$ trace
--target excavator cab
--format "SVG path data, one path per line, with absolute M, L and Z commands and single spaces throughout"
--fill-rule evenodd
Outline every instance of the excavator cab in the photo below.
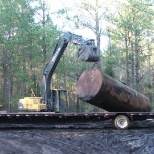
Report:
M 67 91 L 64 89 L 52 89 L 52 101 L 53 105 L 52 105 L 54 113 L 55 112 L 66 112 L 67 106 L 66 108 L 67 97 L 66 99 L 67 95 Z

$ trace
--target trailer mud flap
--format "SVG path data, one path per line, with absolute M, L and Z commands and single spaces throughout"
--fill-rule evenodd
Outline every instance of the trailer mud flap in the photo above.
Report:
M 97 52 L 97 47 L 90 44 L 82 44 L 79 49 L 76 55 L 77 55 L 78 58 L 82 61 L 93 62 L 97 62 L 98 61 L 100 57 L 98 51 Z

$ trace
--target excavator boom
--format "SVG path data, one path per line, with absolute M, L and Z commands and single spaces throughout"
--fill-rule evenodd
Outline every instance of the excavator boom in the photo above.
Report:
M 52 100 L 58 100 L 53 98 L 57 96 L 56 94 L 55 96 L 55 91 L 53 92 L 52 88 L 51 79 L 56 68 L 61 58 L 69 43 L 73 43 L 74 45 L 79 46 L 78 50 L 76 55 L 80 60 L 88 62 L 96 62 L 98 61 L 100 56 L 95 45 L 95 41 L 93 39 L 85 40 L 80 36 L 69 32 L 65 32 L 67 33 L 64 33 L 59 37 L 58 42 L 57 42 L 52 55 L 49 61 L 46 65 L 43 72 L 42 85 L 42 98 L 35 99 L 33 98 L 30 99 L 30 97 L 22 99 L 21 98 L 18 104 L 18 108 L 19 110 L 26 109 L 30 111 L 30 108 L 33 108 L 34 111 L 36 107 L 33 104 L 36 102 L 34 101 L 41 102 L 37 104 L 37 106 L 44 103 L 45 106 L 38 107 L 35 111 L 39 111 L 39 108 L 44 109 L 47 111 L 50 111 L 57 112 L 58 110 L 59 109 L 55 109 L 54 106 L 58 106 L 56 103 L 58 104 L 59 101 L 55 102 Z M 58 90 L 57 89 L 57 94 L 59 94 Z M 28 105 L 30 107 L 25 107 Z
M 42 90 L 42 100 L 47 106 L 47 110 L 53 110 L 52 106 L 53 106 L 52 102 L 51 81 L 52 76 L 66 48 L 69 42 L 79 46 L 79 49 L 76 55 L 80 60 L 90 62 L 97 62 L 99 59 L 99 55 L 97 51 L 97 48 L 93 39 L 88 40 L 84 40 L 81 36 L 74 34 L 73 34 L 69 32 L 65 32 L 67 33 L 63 33 L 59 39 L 56 45 L 50 60 L 46 66 L 43 73 Z

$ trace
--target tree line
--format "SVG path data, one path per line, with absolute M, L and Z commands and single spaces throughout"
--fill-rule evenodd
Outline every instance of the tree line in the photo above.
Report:
M 90 1 L 86 0 L 76 4 L 75 7 L 69 8 L 64 8 L 54 13 L 66 20 L 64 22 L 73 23 L 75 29 L 82 28 L 87 28 L 91 30 L 96 37 L 96 44 L 101 55 L 101 61 L 98 63 L 98 67 L 111 76 L 123 82 L 146 95 L 150 98 L 152 103 L 154 99 L 154 63 L 153 24 L 153 20 L 154 12 L 152 2 L 145 0 L 137 0 L 117 1 L 113 0 L 109 2 L 108 1 L 98 0 Z M 43 69 L 50 58 L 57 38 L 64 29 L 59 29 L 52 18 L 48 6 L 45 1 L 37 0 L 2 0 L 0 3 L 0 12 L 1 16 L 0 23 L 0 73 L 1 77 L 0 94 L 0 103 L 9 111 L 11 107 L 16 109 L 18 100 L 26 96 L 30 96 L 33 90 L 36 96 L 41 96 L 41 86 Z M 77 50 L 73 45 L 69 45 L 67 51 L 62 58 L 56 70 L 52 80 L 54 88 L 62 88 L 67 89 L 70 93 L 68 101 L 70 106 L 75 106 L 74 111 L 82 111 L 84 107 L 88 112 L 92 107 L 91 106 L 81 103 L 76 96 L 75 88 L 77 79 L 85 68 L 93 67 L 94 64 L 92 64 L 81 62 L 75 58 L 75 51 Z M 102 50 L 101 45 L 101 40 L 104 35 L 108 38 L 108 44 L 107 48 Z M 75 10 L 75 14 L 70 12 Z M 94 110 L 98 110 L 95 107 Z

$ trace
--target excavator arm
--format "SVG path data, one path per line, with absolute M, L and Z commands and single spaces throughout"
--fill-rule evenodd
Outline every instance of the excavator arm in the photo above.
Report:
M 63 33 L 59 39 L 55 47 L 52 55 L 44 70 L 43 74 L 42 87 L 42 101 L 45 105 L 46 103 L 47 110 L 52 111 L 53 111 L 52 106 L 52 93 L 51 88 L 52 90 L 51 79 L 53 74 L 64 52 L 67 47 L 68 43 L 72 43 L 75 45 L 79 45 L 79 50 L 78 48 L 77 56 L 80 60 L 90 62 L 97 62 L 99 59 L 99 55 L 93 39 L 87 40 L 85 40 L 81 37 L 83 36 L 76 35 L 69 32 L 65 32 L 67 33 Z

